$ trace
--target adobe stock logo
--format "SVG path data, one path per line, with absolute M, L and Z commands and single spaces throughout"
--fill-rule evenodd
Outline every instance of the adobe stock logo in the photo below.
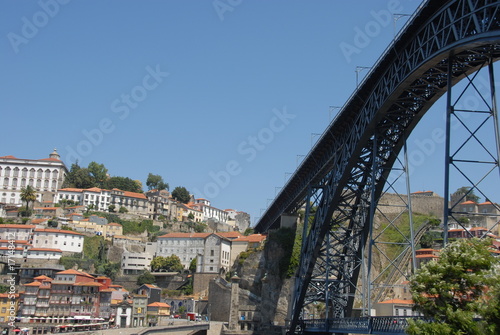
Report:
M 69 4 L 70 0 L 41 0 L 37 2 L 41 9 L 33 14 L 30 19 L 24 15 L 21 19 L 22 23 L 20 34 L 17 34 L 13 32 L 9 32 L 6 36 L 10 43 L 12 48 L 16 54 L 20 52 L 20 46 L 28 44 L 30 40 L 37 36 L 40 30 L 44 27 L 59 13 L 61 5 Z
M 226 12 L 233 12 L 235 8 L 241 4 L 243 0 L 213 0 L 212 4 L 220 20 L 220 21 L 224 21 L 224 16 Z
M 373 19 L 366 23 L 363 27 L 355 26 L 354 29 L 355 34 L 352 43 L 341 42 L 339 46 L 348 64 L 352 62 L 352 56 L 355 54 L 360 54 L 362 50 L 369 46 L 373 39 L 380 35 L 382 29 L 387 27 L 393 20 L 393 14 L 400 13 L 403 9 L 399 0 L 390 0 L 387 4 L 387 9 L 383 9 L 378 11 L 372 10 L 370 11 L 370 15 Z
M 242 156 L 246 162 L 250 163 L 258 157 L 258 153 L 266 149 L 274 140 L 276 134 L 285 130 L 286 128 L 297 115 L 288 113 L 285 106 L 280 110 L 275 108 L 271 111 L 273 115 L 270 119 L 267 126 L 263 128 L 254 135 L 251 135 L 237 145 L 237 153 Z M 211 180 L 205 184 L 202 190 L 194 189 L 193 193 L 199 195 L 203 198 L 212 199 L 218 196 L 220 192 L 230 184 L 232 178 L 240 175 L 243 171 L 242 163 L 238 160 L 230 160 L 225 164 L 225 168 L 216 172 L 211 170 L 208 174 Z

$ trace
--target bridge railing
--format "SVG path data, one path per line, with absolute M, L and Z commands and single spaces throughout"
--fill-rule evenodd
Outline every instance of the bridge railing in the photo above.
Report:
M 318 331 L 336 333 L 350 333 L 354 332 L 364 334 L 405 334 L 405 329 L 408 327 L 410 319 L 416 320 L 418 319 L 425 320 L 421 317 L 401 316 L 402 317 L 392 316 L 389 317 L 385 316 L 383 317 L 369 317 L 347 318 L 319 319 L 312 319 L 302 320 L 300 326 L 302 330 L 311 331 Z

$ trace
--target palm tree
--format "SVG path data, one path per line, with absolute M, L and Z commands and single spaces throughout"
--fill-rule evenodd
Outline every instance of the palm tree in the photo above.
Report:
M 20 197 L 22 201 L 26 202 L 26 209 L 23 216 L 30 216 L 31 211 L 29 206 L 30 202 L 33 203 L 36 201 L 36 192 L 34 188 L 32 186 L 28 185 L 26 188 L 22 188 Z

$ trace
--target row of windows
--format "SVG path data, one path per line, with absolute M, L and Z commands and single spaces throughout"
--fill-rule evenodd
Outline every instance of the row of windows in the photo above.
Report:
M 29 173 L 29 177 L 35 177 L 35 173 L 38 178 L 42 178 L 45 170 L 41 169 L 36 170 L 32 167 L 29 171 L 26 167 L 21 170 L 17 167 L 13 169 L 9 168 L 11 167 L 6 167 L 3 171 L 3 176 L 6 177 L 10 177 L 11 175 L 11 170 L 12 172 L 12 176 L 14 177 L 18 177 L 20 172 L 22 177 L 28 177 L 28 171 Z M 45 171 L 45 178 L 50 178 L 51 174 L 53 178 L 57 179 L 59 174 L 58 170 L 55 170 L 51 171 L 47 168 Z M 0 177 L 2 174 L 2 169 L 0 166 Z
M 181 254 L 185 253 L 194 254 L 194 253 L 199 254 L 203 254 L 203 249 L 189 249 L 189 251 L 188 253 L 188 249 L 172 249 L 160 248 L 160 253 L 167 254 Z
M 12 182 L 9 178 L 6 177 L 3 184 L 5 189 L 6 188 L 10 187 L 8 186 L 15 187 L 19 186 L 22 187 L 26 187 L 27 180 L 23 178 L 22 180 L 21 178 L 20 184 L 18 178 L 12 178 Z M 30 186 L 40 188 L 42 187 L 42 180 L 37 178 L 36 183 L 36 187 L 34 179 L 29 179 L 28 184 Z M 52 180 L 51 185 L 52 189 L 56 189 L 57 187 L 57 180 Z M 49 188 L 49 179 L 48 181 L 47 179 L 43 181 L 43 187 L 45 188 Z
M 161 245 L 182 245 L 187 246 L 185 245 L 203 246 L 204 244 L 204 240 L 198 240 L 188 239 L 178 240 L 180 239 L 174 240 L 170 239 L 166 240 L 162 239 L 159 241 Z

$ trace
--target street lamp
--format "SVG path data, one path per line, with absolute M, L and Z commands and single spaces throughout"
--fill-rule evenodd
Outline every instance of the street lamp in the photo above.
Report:
M 360 66 L 356 66 L 356 71 L 355 69 L 356 75 L 356 87 L 360 86 L 359 85 L 359 73 L 364 70 L 368 70 L 372 68 L 370 67 Z

